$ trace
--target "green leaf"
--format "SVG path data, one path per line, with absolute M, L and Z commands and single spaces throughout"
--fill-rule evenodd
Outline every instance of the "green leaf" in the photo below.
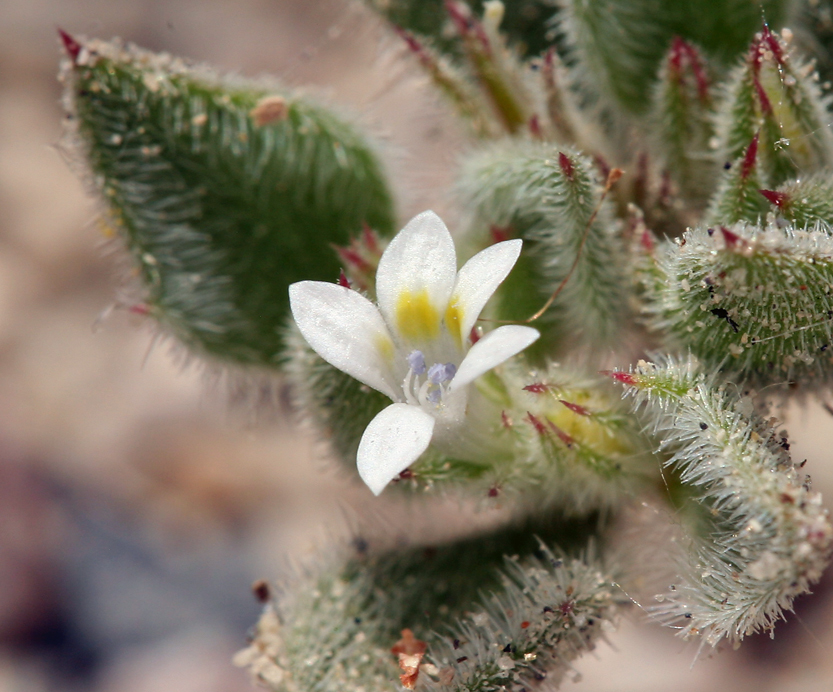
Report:
M 833 530 L 819 494 L 813 491 L 789 457 L 787 440 L 755 413 L 751 398 L 707 375 L 694 358 L 685 360 L 665 359 L 658 363 L 640 363 L 634 371 L 614 373 L 614 378 L 626 385 L 646 425 L 655 431 L 668 458 L 666 464 L 675 470 L 684 486 L 690 488 L 707 511 L 699 513 L 699 519 L 710 518 L 701 534 L 691 536 L 679 582 L 650 610 L 661 622 L 678 627 L 678 635 L 684 638 L 701 637 L 713 647 L 725 638 L 734 643 L 755 632 L 770 630 L 790 607 L 795 596 L 808 592 L 812 583 L 818 581 L 833 552 Z
M 392 650 L 406 628 L 429 646 L 425 657 L 441 666 L 447 651 L 455 649 L 453 627 L 462 631 L 456 647 L 466 644 L 471 663 L 461 667 L 463 652 L 453 658 L 458 671 L 455 682 L 465 678 L 461 670 L 492 662 L 494 647 L 477 647 L 474 637 L 463 639 L 463 631 L 484 640 L 509 637 L 532 647 L 519 653 L 535 651 L 541 659 L 524 661 L 530 670 L 552 672 L 553 679 L 564 672 L 566 665 L 601 634 L 602 620 L 615 618 L 615 596 L 610 581 L 596 564 L 587 564 L 579 556 L 586 551 L 589 537 L 603 527 L 597 515 L 573 520 L 552 516 L 530 522 L 502 527 L 490 533 L 434 545 L 407 544 L 378 554 L 361 536 L 354 538 L 351 551 L 308 571 L 291 585 L 291 594 L 268 608 L 263 618 L 273 620 L 276 611 L 280 622 L 260 629 L 251 654 L 264 653 L 278 671 L 269 687 L 278 692 L 297 690 L 324 692 L 363 688 L 373 692 L 395 689 L 400 670 Z M 514 614 L 501 613 L 493 603 L 483 604 L 483 594 L 490 592 L 519 607 Z M 457 623 L 470 612 L 485 611 L 472 622 Z M 428 671 L 421 670 L 420 683 L 431 685 Z M 525 629 L 519 626 L 528 610 L 530 623 Z M 564 612 L 555 609 L 565 602 Z M 539 623 L 548 626 L 542 633 Z
M 830 130 L 830 117 L 827 111 L 827 99 L 822 97 L 813 66 L 794 55 L 787 40 L 765 27 L 752 43 L 743 65 L 735 70 L 729 81 L 718 118 L 719 151 L 726 161 L 733 161 L 740 157 L 754 136 L 759 135 L 760 169 L 770 185 L 779 185 L 789 179 L 818 172 L 833 164 L 833 135 Z
M 464 163 L 459 188 L 464 201 L 475 214 L 474 233 L 483 243 L 490 232 L 523 238 L 525 242 L 520 260 L 498 293 L 500 304 L 498 318 L 524 320 L 536 313 L 564 281 L 564 285 L 555 301 L 534 325 L 543 335 L 524 355 L 534 359 L 575 348 L 602 350 L 612 343 L 626 314 L 627 284 L 624 274 L 624 245 L 614 231 L 609 207 L 600 202 L 602 189 L 592 162 L 571 149 L 559 149 L 526 142 L 500 144 L 480 151 Z
M 431 45 L 446 55 L 460 57 L 462 50 L 459 37 L 451 29 L 448 15 L 445 8 L 445 0 L 365 0 L 370 7 L 396 26 L 430 40 Z M 532 56 L 540 54 L 554 42 L 553 18 L 557 11 L 552 0 L 509 0 L 504 3 L 505 13 L 501 26 L 511 45 L 523 54 Z M 473 0 L 466 3 L 478 17 L 482 15 L 484 0 Z
M 664 166 L 683 193 L 691 198 L 700 207 L 713 189 L 717 168 L 710 142 L 714 134 L 713 119 L 713 85 L 710 70 L 702 54 L 696 47 L 680 38 L 675 37 L 666 57 L 656 90 L 649 122 L 654 123 L 652 137 Z
M 716 65 L 728 65 L 742 52 L 761 25 L 763 17 L 774 28 L 780 28 L 788 17 L 791 4 L 790 0 L 764 0 L 760 2 L 745 0 L 680 0 L 672 2 L 665 0 L 566 0 L 567 9 L 564 27 L 584 69 L 583 75 L 602 93 L 633 113 L 644 113 L 650 103 L 650 93 L 656 80 L 662 58 L 670 46 L 674 36 L 679 36 L 701 47 Z
M 649 297 L 647 308 L 654 328 L 665 331 L 667 343 L 683 351 L 690 351 L 710 370 L 722 370 L 738 380 L 762 386 L 796 382 L 808 388 L 826 386 L 833 373 L 833 241 L 825 230 L 782 228 L 776 225 L 761 229 L 741 223 L 728 228 L 688 230 L 679 243 L 666 242 L 658 251 L 657 270 L 663 274 L 663 281 L 645 282 Z
M 178 59 L 93 40 L 81 48 L 64 72 L 69 108 L 76 136 L 96 187 L 107 202 L 109 219 L 126 241 L 145 286 L 149 312 L 196 352 L 239 364 L 275 367 L 281 355 L 281 332 L 288 309 L 287 285 L 302 279 L 336 280 L 340 266 L 334 253 L 321 250 L 331 243 L 344 244 L 366 224 L 387 235 L 395 229 L 391 198 L 376 154 L 356 128 L 327 109 L 291 94 L 236 80 L 225 82 L 204 70 L 190 68 Z

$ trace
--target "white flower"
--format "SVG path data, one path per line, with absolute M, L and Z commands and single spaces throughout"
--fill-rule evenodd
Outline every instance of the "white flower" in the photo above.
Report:
M 484 306 L 517 261 L 523 241 L 511 240 L 494 244 L 471 258 L 458 272 L 453 240 L 442 220 L 430 210 L 413 218 L 389 244 L 379 262 L 376 278 L 377 306 L 356 291 L 335 284 L 307 280 L 289 286 L 292 313 L 301 333 L 313 349 L 327 362 L 395 401 L 370 422 L 359 444 L 357 459 L 359 475 L 377 496 L 393 478 L 415 461 L 432 442 L 441 450 L 452 451 L 465 425 L 470 384 L 478 377 L 527 347 L 539 337 L 537 329 L 512 325 L 493 330 L 471 346 L 469 335 Z

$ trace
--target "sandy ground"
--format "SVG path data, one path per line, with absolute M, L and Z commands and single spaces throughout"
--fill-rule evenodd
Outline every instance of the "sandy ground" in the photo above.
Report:
M 330 471 L 310 441 L 280 417 L 257 421 L 245 411 L 230 410 L 221 393 L 207 384 L 199 368 L 181 366 L 166 344 L 153 346 L 153 331 L 141 319 L 112 307 L 121 279 L 96 222 L 96 207 L 54 147 L 61 137 L 56 26 L 81 35 L 122 38 L 250 76 L 271 72 L 293 85 L 311 85 L 357 112 L 386 144 L 386 157 L 398 187 L 402 220 L 430 206 L 454 222 L 448 192 L 455 160 L 463 139 L 411 66 L 391 59 L 382 34 L 360 6 L 337 0 L 202 0 L 5 0 L 0 6 L 0 692 L 85 691 L 96 692 L 228 692 L 251 689 L 246 675 L 229 663 L 259 611 L 248 590 L 255 577 L 278 578 L 288 563 L 302 558 L 368 503 L 368 494 Z M 637 614 L 576 669 L 581 682 L 564 688 L 597 692 L 683 692 L 708 689 L 802 692 L 833 691 L 833 602 L 826 588 L 801 604 L 801 615 L 777 630 L 775 642 L 757 637 L 741 650 L 704 657 L 692 667 L 695 651 Z M 795 455 L 807 458 L 818 485 L 833 498 L 833 468 L 829 453 L 833 418 L 816 408 L 794 416 Z

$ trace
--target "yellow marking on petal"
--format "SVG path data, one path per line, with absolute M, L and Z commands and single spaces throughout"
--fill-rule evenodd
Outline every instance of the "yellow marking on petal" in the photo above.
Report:
M 431 302 L 427 290 L 423 289 L 416 292 L 412 292 L 406 289 L 401 292 L 396 305 L 396 325 L 401 335 L 408 339 L 416 341 L 425 341 L 436 338 L 439 334 L 440 319 L 437 310 Z
M 454 296 L 450 301 L 445 316 L 445 321 L 446 327 L 453 338 L 459 350 L 463 348 L 463 335 L 461 330 L 463 321 L 463 309 L 460 305 L 458 297 Z
M 394 346 L 390 338 L 386 334 L 378 333 L 375 336 L 375 344 L 378 352 L 385 362 L 389 364 L 393 361 L 394 353 Z

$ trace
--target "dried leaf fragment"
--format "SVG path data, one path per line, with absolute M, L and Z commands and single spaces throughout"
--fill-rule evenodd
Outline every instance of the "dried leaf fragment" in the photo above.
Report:
M 391 648 L 391 652 L 398 656 L 398 662 L 402 673 L 400 677 L 401 684 L 407 689 L 414 690 L 418 677 L 420 664 L 428 645 L 423 641 L 416 639 L 410 629 L 406 628 L 401 631 L 402 638 Z

